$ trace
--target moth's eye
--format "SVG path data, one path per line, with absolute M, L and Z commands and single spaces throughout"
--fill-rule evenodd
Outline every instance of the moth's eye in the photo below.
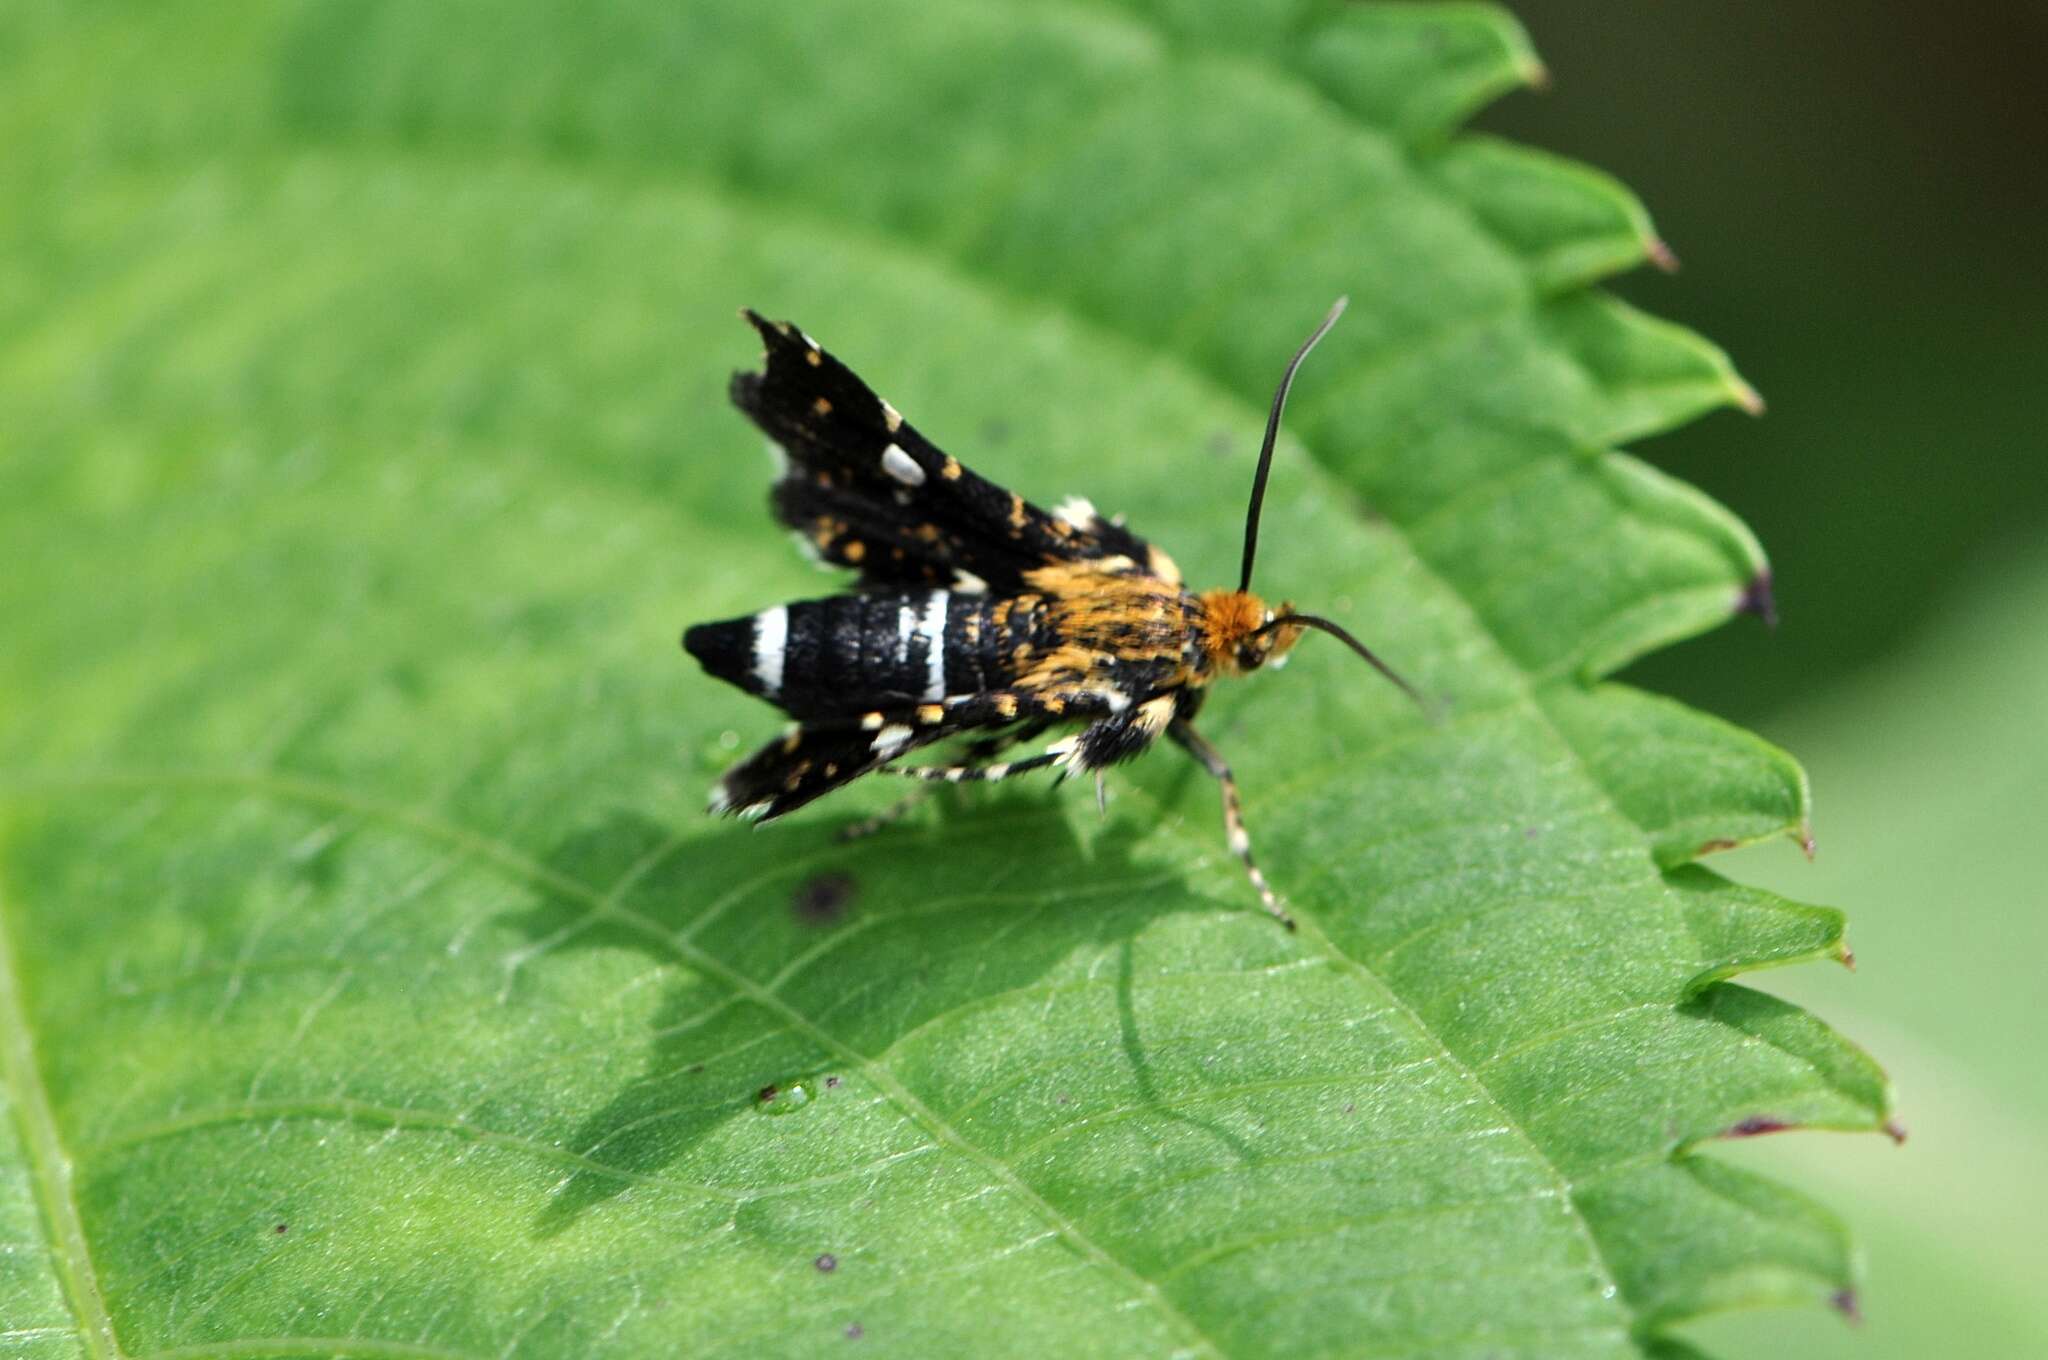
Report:
M 1267 650 L 1261 646 L 1253 644 L 1240 647 L 1237 652 L 1237 662 L 1240 670 L 1249 671 L 1259 668 L 1267 658 Z

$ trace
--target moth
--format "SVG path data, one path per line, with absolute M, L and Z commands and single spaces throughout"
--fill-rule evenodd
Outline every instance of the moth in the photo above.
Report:
M 710 811 L 773 820 L 871 772 L 958 783 L 999 781 L 1042 770 L 1094 774 L 1100 801 L 1102 771 L 1142 754 L 1163 736 L 1186 751 L 1219 784 L 1227 840 L 1267 910 L 1291 929 L 1295 923 L 1255 863 L 1232 769 L 1194 725 L 1212 683 L 1277 664 L 1308 629 L 1333 635 L 1411 696 L 1416 692 L 1370 649 L 1332 620 L 1266 603 L 1250 591 L 1263 499 L 1282 414 L 1297 368 L 1344 311 L 1341 297 L 1289 361 L 1272 399 L 1248 507 L 1238 588 L 1191 592 L 1168 554 L 1078 497 L 1049 512 L 980 476 L 936 446 L 799 327 L 742 311 L 766 344 L 763 371 L 735 373 L 729 390 L 734 404 L 765 433 L 782 466 L 770 496 L 772 512 L 817 560 L 858 573 L 851 591 L 687 628 L 682 645 L 709 673 L 777 706 L 796 721 L 786 733 L 729 769 L 714 788 Z M 902 763 L 912 752 L 964 734 L 969 742 L 943 763 Z M 1063 733 L 1033 754 L 1010 754 L 1055 728 Z

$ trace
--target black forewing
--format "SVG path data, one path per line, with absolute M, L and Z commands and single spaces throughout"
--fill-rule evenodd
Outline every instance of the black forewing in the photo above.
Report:
M 743 312 L 767 345 L 764 372 L 734 374 L 731 398 L 788 457 L 789 465 L 770 498 L 777 517 L 804 537 L 826 561 L 858 570 L 862 585 L 975 585 L 1006 594 L 1021 590 L 1023 573 L 1050 563 L 1127 555 L 1138 568 L 1177 578 L 1171 563 L 1140 538 L 1090 512 L 1076 522 L 1046 511 L 979 476 L 931 444 L 855 375 L 791 323 L 769 321 L 750 310 Z

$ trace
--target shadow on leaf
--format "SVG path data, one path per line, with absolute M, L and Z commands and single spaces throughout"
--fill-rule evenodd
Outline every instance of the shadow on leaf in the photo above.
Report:
M 676 971 L 652 1029 L 641 1074 L 578 1124 L 565 1146 L 610 1171 L 577 1170 L 553 1195 L 534 1225 L 542 1238 L 566 1231 L 587 1211 L 670 1166 L 735 1120 L 851 1100 L 845 1079 L 922 1027 L 1035 983 L 1076 954 L 1117 961 L 1118 1039 L 1141 1092 L 1157 1097 L 1131 997 L 1131 939 L 1154 916 L 1217 905 L 1187 890 L 1183 866 L 1133 859 L 1142 823 L 1122 818 L 1080 835 L 1056 796 L 1039 789 L 944 807 L 935 823 L 895 826 L 858 842 L 840 843 L 835 824 L 719 828 L 691 839 L 638 813 L 622 812 L 568 839 L 547 857 L 550 869 L 584 884 L 611 885 L 608 910 L 560 897 L 515 919 L 534 944 L 533 967 L 550 955 L 585 949 L 636 949 Z M 776 1137 L 736 1139 L 745 1146 L 719 1162 L 735 1194 L 790 1178 L 776 1150 L 784 1136 L 830 1136 L 838 1125 L 814 1111 L 798 1120 L 773 1120 Z M 1247 1149 L 1217 1128 L 1239 1157 Z

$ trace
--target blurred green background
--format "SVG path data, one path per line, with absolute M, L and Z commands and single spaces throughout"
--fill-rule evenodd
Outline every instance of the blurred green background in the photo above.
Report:
M 1876 1053 L 1898 1078 L 1907 1146 L 1820 1134 L 1759 1140 L 1729 1153 L 1798 1181 L 1849 1219 L 1870 1255 L 1860 1330 L 1815 1312 L 1725 1318 L 1694 1333 L 1718 1355 L 2048 1355 L 2048 1320 L 2040 1306 L 2048 1149 L 2038 974 L 2048 946 L 2048 914 L 2021 857 L 2047 811 L 2048 487 L 2036 422 L 2048 357 L 2048 279 L 2040 239 L 2048 107 L 2038 93 L 2048 28 L 2039 5 L 1972 0 L 1946 6 L 1791 7 L 1752 1 L 1595 6 L 1522 0 L 1513 5 L 1552 71 L 1548 94 L 1512 96 L 1479 115 L 1477 125 L 1607 169 L 1640 194 L 1685 267 L 1618 279 L 1615 291 L 1724 345 L 1771 404 L 1765 420 L 1718 414 L 1649 444 L 1646 456 L 1742 514 L 1773 555 L 1782 625 L 1773 633 L 1747 620 L 1649 658 L 1628 677 L 1755 728 L 1802 758 L 1816 787 L 1820 858 L 1810 866 L 1786 846 L 1717 859 L 1716 869 L 1850 911 L 1859 972 L 1802 968 L 1755 982 L 1807 1004 Z M 91 98 L 92 71 L 49 76 L 31 99 Z M 35 291 L 0 261 L 0 326 Z M 128 149 L 146 157 L 151 130 L 135 128 Z M 194 120 L 229 117 L 200 99 Z
M 2048 1355 L 2042 1223 L 2048 1219 L 2048 1079 L 2038 977 L 2048 946 L 2044 893 L 2021 861 L 2048 810 L 2048 472 L 2044 470 L 2040 398 L 2048 379 L 2048 276 L 2040 214 L 2048 178 L 2048 110 L 2038 74 L 2048 60 L 2048 10 L 2033 4 L 1790 6 L 1763 3 L 1599 5 L 1526 0 L 1514 4 L 1554 77 L 1548 94 L 1510 97 L 1482 114 L 1477 125 L 1600 165 L 1640 193 L 1684 268 L 1620 279 L 1615 290 L 1724 344 L 1770 404 L 1765 420 L 1716 415 L 1648 445 L 1647 456 L 1736 509 L 1772 555 L 1782 624 L 1774 633 L 1745 622 L 1652 656 L 1627 677 L 1743 722 L 1794 751 L 1814 781 L 1820 856 L 1809 866 L 1787 845 L 1718 858 L 1717 870 L 1849 910 L 1858 972 L 1797 969 L 1755 981 L 1812 1007 L 1877 1053 L 1897 1079 L 1907 1146 L 1808 1135 L 1741 1148 L 1745 1162 L 1796 1175 L 1851 1222 L 1869 1257 L 1861 1329 L 1809 1312 L 1724 1318 L 1693 1333 L 1716 1354 L 1900 1357 Z

